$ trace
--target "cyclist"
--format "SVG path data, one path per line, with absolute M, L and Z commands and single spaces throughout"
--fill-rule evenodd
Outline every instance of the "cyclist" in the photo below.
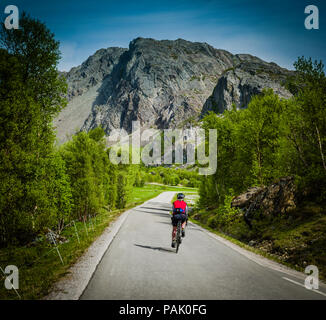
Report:
M 182 224 L 182 237 L 185 237 L 185 231 L 184 229 L 188 219 L 188 208 L 187 204 L 184 200 L 185 196 L 181 193 L 180 192 L 177 196 L 177 200 L 173 202 L 172 211 L 172 216 L 171 218 L 173 227 L 172 236 L 172 245 L 171 245 L 174 249 L 175 245 L 176 235 L 178 221 L 181 220 Z

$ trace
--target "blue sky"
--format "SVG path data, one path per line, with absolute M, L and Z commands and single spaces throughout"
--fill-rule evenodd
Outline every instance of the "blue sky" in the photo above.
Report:
M 184 0 L 164 1 L 92 0 L 58 0 L 54 1 L 34 0 L 1 0 L 0 9 L 2 14 L 6 5 L 11 4 L 17 5 L 20 11 L 26 10 L 32 17 L 40 19 L 55 33 L 56 39 L 60 41 L 61 45 L 62 58 L 59 65 L 59 70 L 68 70 L 72 67 L 80 64 L 98 49 L 112 46 L 127 47 L 130 41 L 137 37 L 149 37 L 157 39 L 176 39 L 181 38 L 191 41 L 206 42 L 215 47 L 227 50 L 233 53 L 249 53 L 257 56 L 267 61 L 273 61 L 284 67 L 291 68 L 297 57 L 302 55 L 326 62 L 326 1 L 318 0 L 293 0 L 289 1 L 285 0 L 241 0 Z M 320 30 L 306 30 L 304 26 L 305 15 L 304 10 L 305 6 L 312 4 L 318 6 Z

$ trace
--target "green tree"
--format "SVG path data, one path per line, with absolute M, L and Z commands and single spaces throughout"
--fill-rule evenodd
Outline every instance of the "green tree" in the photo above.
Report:
M 130 194 L 131 190 L 130 182 L 128 180 L 128 175 L 127 173 L 122 171 L 123 172 L 119 172 L 117 178 L 117 199 L 116 204 L 117 202 L 117 208 L 121 209 L 125 207 L 129 199 Z
M 12 56 L 19 58 L 20 70 L 23 84 L 30 88 L 30 94 L 41 105 L 45 125 L 52 120 L 53 115 L 59 112 L 66 105 L 66 100 L 62 94 L 66 92 L 67 86 L 64 77 L 59 74 L 57 70 L 57 65 L 60 59 L 59 42 L 55 40 L 54 35 L 46 26 L 45 24 L 36 19 L 32 18 L 23 11 L 19 21 L 20 29 L 6 29 L 3 23 L 1 24 L 0 31 L 0 48 L 4 49 Z
M 283 141 L 284 147 L 284 154 L 283 159 L 291 156 L 291 160 L 289 165 L 286 169 L 297 176 L 302 190 L 311 194 L 314 198 L 318 197 L 326 199 L 326 169 L 325 156 L 326 134 L 326 115 L 325 111 L 326 95 L 326 80 L 323 63 L 300 57 L 294 64 L 296 71 L 294 76 L 289 80 L 288 87 L 294 95 L 293 99 L 287 102 L 286 108 L 282 118 L 283 130 L 286 141 Z
M 275 178 L 275 157 L 279 147 L 279 137 L 280 117 L 282 110 L 282 104 L 278 96 L 270 89 L 261 95 L 254 96 L 250 102 L 247 109 L 242 111 L 242 119 L 237 129 L 237 144 L 240 151 L 239 158 L 240 162 L 248 164 L 250 171 L 252 175 L 250 179 L 247 183 L 249 185 L 253 184 L 262 185 L 270 183 Z
M 59 77 L 56 67 L 59 58 L 58 51 L 58 45 L 51 46 L 56 43 L 53 36 L 43 24 L 23 14 L 21 21 L 21 30 L 8 30 L 1 26 L 0 35 L 0 121 L 2 129 L 0 135 L 0 175 L 2 183 L 0 190 L 0 246 L 6 245 L 10 243 L 29 241 L 34 235 L 48 227 L 56 225 L 55 217 L 58 213 L 57 208 L 52 204 L 57 203 L 58 207 L 64 210 L 64 215 L 69 214 L 69 187 L 59 160 L 56 158 L 53 144 L 55 137 L 52 126 L 52 120 L 65 105 L 64 95 L 65 91 L 64 81 Z M 58 181 L 49 179 L 54 176 L 58 177 Z
M 106 201 L 110 210 L 112 210 L 116 207 L 117 197 L 117 180 L 118 170 L 117 165 L 112 164 L 109 160 L 108 163 L 107 167 L 108 173 L 108 180 L 106 186 Z
M 104 204 L 104 192 L 100 174 L 102 167 L 96 156 L 98 149 L 97 143 L 84 132 L 80 132 L 70 141 L 63 146 L 62 153 L 63 158 L 65 161 L 72 188 L 72 193 L 74 201 L 74 218 L 78 218 L 80 220 L 85 220 L 89 217 L 87 216 L 96 214 Z

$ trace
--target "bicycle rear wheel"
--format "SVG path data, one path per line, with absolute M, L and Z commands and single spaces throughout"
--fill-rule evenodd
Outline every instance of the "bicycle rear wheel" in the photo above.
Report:
M 176 253 L 178 253 L 179 246 L 181 242 L 181 222 L 179 219 L 177 226 L 176 242 Z

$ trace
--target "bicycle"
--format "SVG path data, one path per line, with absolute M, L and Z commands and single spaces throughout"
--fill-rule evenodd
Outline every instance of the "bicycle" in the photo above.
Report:
M 180 219 L 177 224 L 176 240 L 176 253 L 178 253 L 179 246 L 181 243 L 182 242 L 181 237 L 181 227 L 182 223 Z

